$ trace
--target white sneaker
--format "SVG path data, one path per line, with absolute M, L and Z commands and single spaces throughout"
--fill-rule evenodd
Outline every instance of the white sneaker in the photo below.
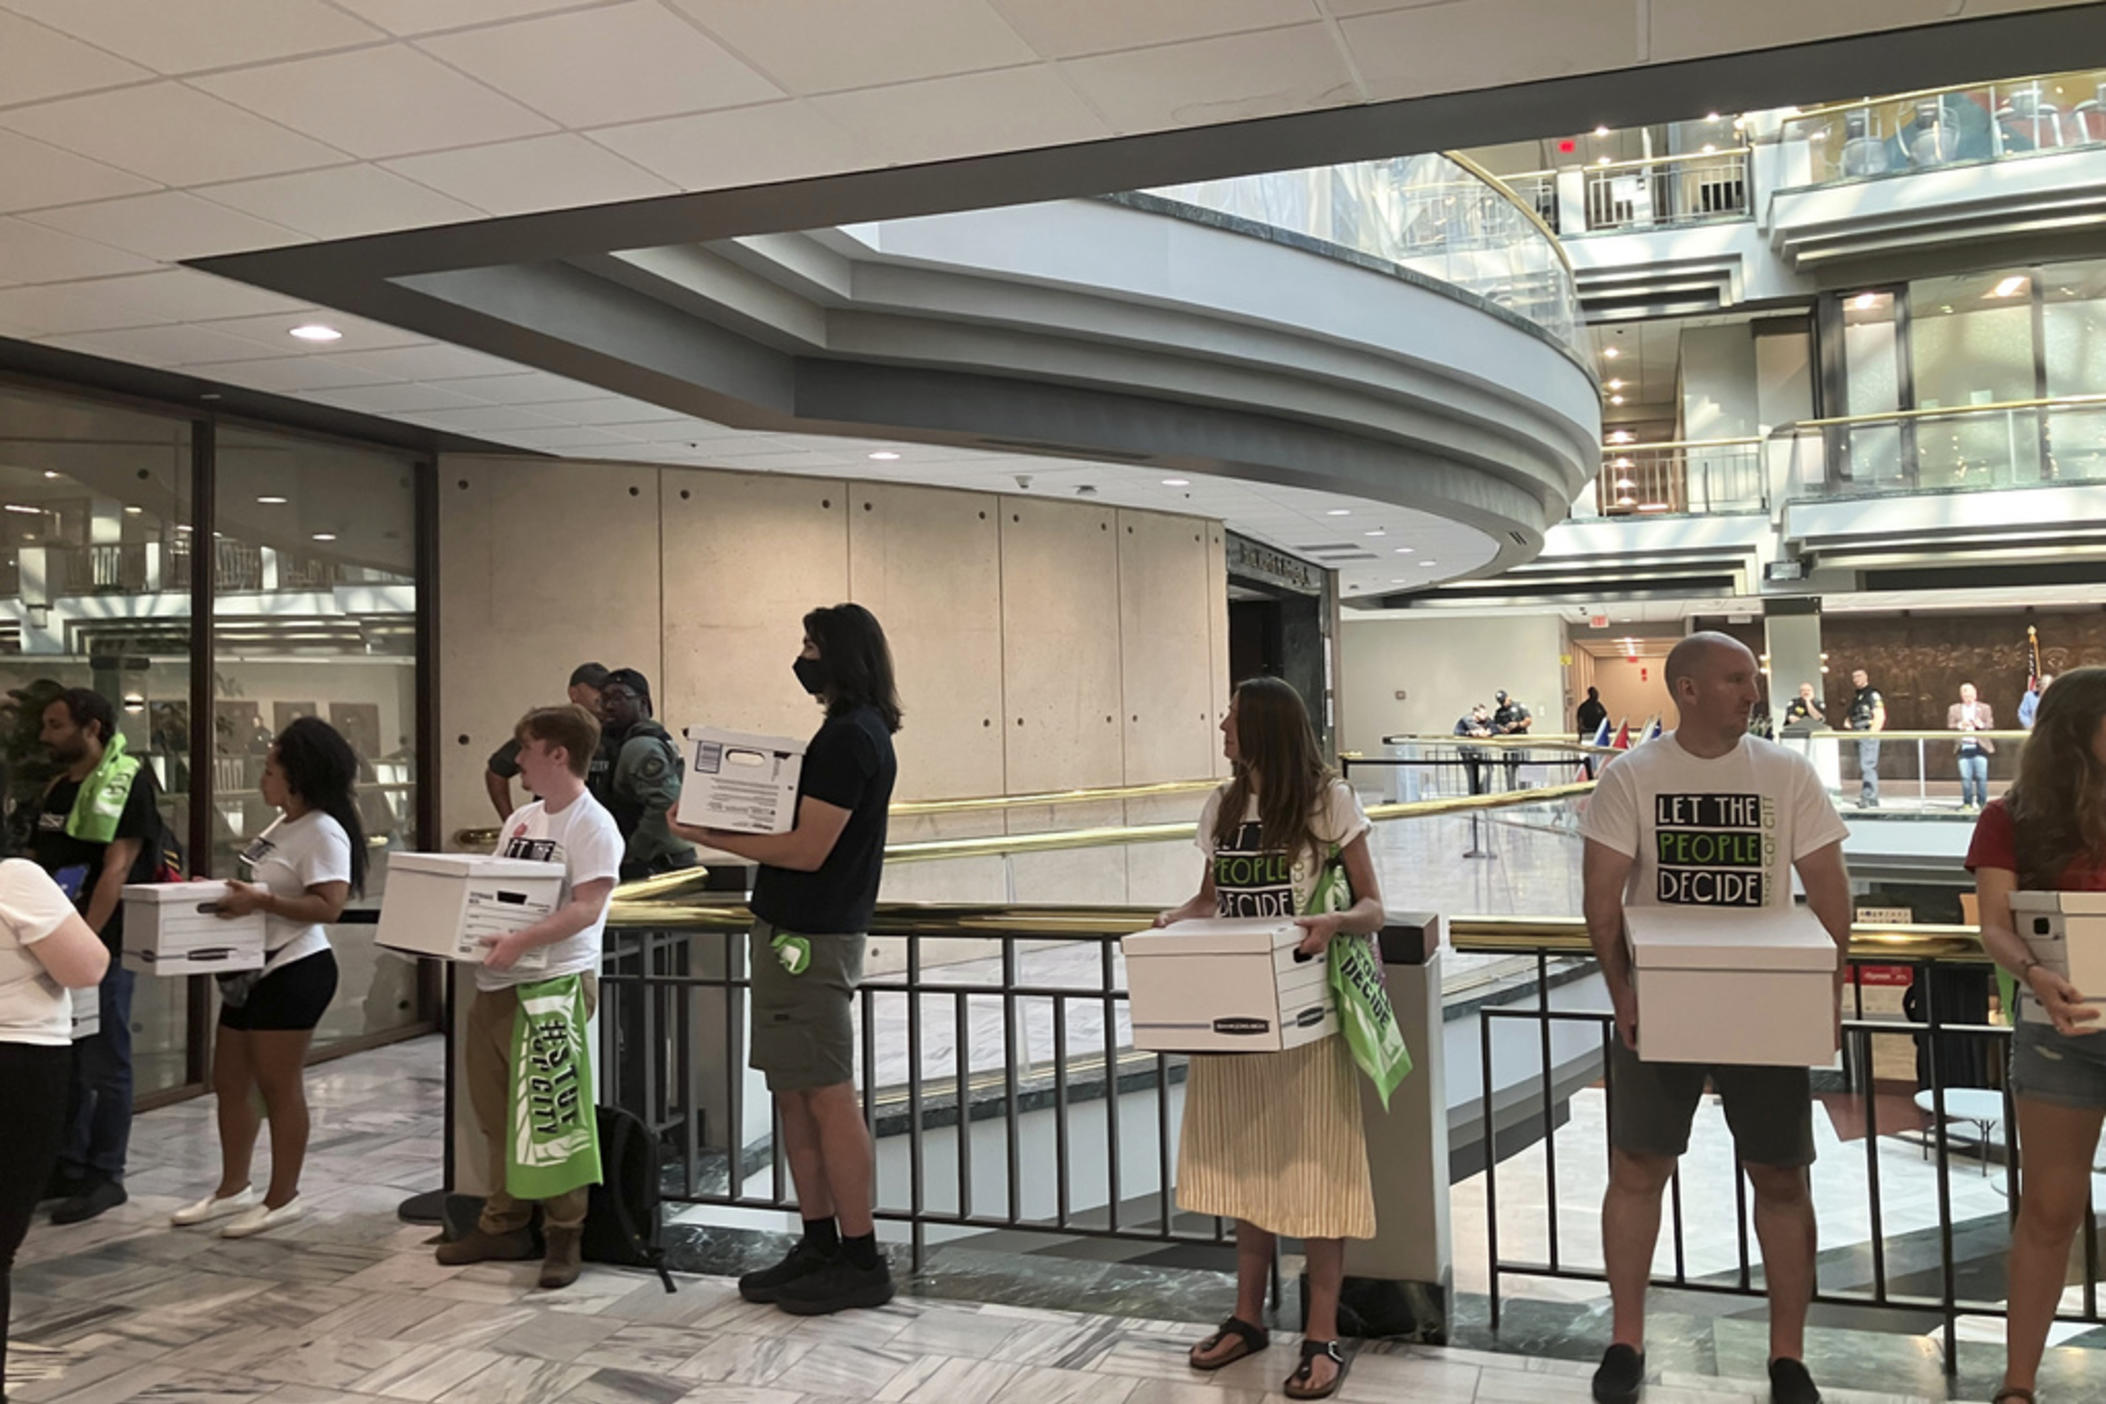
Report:
M 277 1209 L 271 1209 L 259 1202 L 221 1229 L 219 1237 L 230 1239 L 245 1238 L 298 1219 L 304 1215 L 304 1202 L 297 1197 Z
M 261 1201 L 253 1186 L 245 1186 L 238 1193 L 223 1198 L 208 1196 L 175 1212 L 170 1219 L 175 1226 L 194 1226 L 242 1213 Z

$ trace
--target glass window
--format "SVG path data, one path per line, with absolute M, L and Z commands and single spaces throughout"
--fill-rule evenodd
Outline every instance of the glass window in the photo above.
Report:
M 9 694 L 0 712 L 0 801 L 7 809 L 7 851 L 25 854 L 40 802 L 58 768 L 37 739 L 43 701 L 61 687 L 90 687 L 111 699 L 126 745 L 150 764 L 164 793 L 163 813 L 178 839 L 187 841 L 189 812 L 190 431 L 188 421 L 0 386 L 0 686 Z M 188 1082 L 187 1019 L 189 980 L 138 977 L 132 1012 L 136 1088 L 143 1096 Z
M 1910 289 L 1912 367 L 1916 409 L 1956 411 L 1915 421 L 1919 482 L 1926 486 L 2007 485 L 2038 480 L 2038 420 L 2031 411 L 1966 410 L 1975 407 L 2026 401 L 2036 397 L 2031 275 L 2024 270 L 2004 270 L 1914 282 Z
M 316 716 L 341 733 L 359 758 L 357 806 L 370 850 L 366 893 L 353 905 L 376 909 L 386 881 L 387 855 L 414 846 L 415 616 L 413 463 L 398 454 L 254 429 L 222 426 L 217 437 L 215 564 L 218 584 L 215 619 L 217 645 L 212 760 L 215 770 L 214 873 L 234 874 L 241 851 L 278 816 L 258 793 L 263 763 L 276 735 L 296 717 Z M 330 932 L 341 971 L 338 995 L 316 1037 L 323 1042 L 387 1030 L 416 1020 L 416 965 L 376 951 L 371 925 L 343 925 Z
M 1901 353 L 1897 299 L 1891 291 L 1865 291 L 1843 299 L 1843 335 L 1848 415 L 1856 416 L 1890 414 L 1901 408 Z M 1901 425 L 1891 420 L 1849 428 L 1843 450 L 1848 467 L 1846 477 L 1854 484 L 1865 486 L 1898 482 L 1903 476 Z
M 2051 265 L 2042 271 L 2046 390 L 2049 397 L 2095 395 L 2106 389 L 2106 260 Z M 2106 404 L 2050 408 L 2048 425 L 2053 477 L 2060 479 L 2106 480 Z

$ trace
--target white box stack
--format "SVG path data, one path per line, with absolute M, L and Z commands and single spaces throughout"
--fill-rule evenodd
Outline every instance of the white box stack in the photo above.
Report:
M 563 864 L 474 855 L 405 853 L 391 856 L 376 943 L 397 950 L 480 965 L 484 957 L 483 938 L 523 929 L 553 912 L 560 900 L 565 871 Z M 528 973 L 544 969 L 549 956 L 544 948 L 526 953 L 513 968 Z
M 200 882 L 126 885 L 122 890 L 125 918 L 122 963 L 126 969 L 164 976 L 228 973 L 261 968 L 265 962 L 266 917 L 260 911 L 229 920 L 218 915 L 218 904 L 230 890 L 225 882 Z
M 676 815 L 682 824 L 744 833 L 785 834 L 795 827 L 798 789 L 806 745 L 793 739 L 707 728 L 687 730 L 687 765 Z
M 100 1031 L 99 1006 L 99 990 L 97 986 L 69 989 L 71 1012 L 71 1039 L 75 1042 L 97 1035 Z
M 2021 891 L 2012 893 L 2010 901 L 2017 933 L 2025 940 L 2033 957 L 2053 972 L 2064 976 L 2092 1004 L 2106 1004 L 2106 892 Z
M 1185 921 L 1123 938 L 1134 1048 L 1147 1051 L 1203 1053 L 1285 1051 L 1337 1033 L 1336 999 L 1327 981 L 1327 961 L 1320 956 L 1297 962 L 1296 949 L 1306 934 L 1291 920 L 1260 918 Z
M 1829 1066 L 1836 1055 L 1834 981 L 1839 951 L 1818 918 L 1807 908 L 1766 909 L 1687 906 L 1633 906 L 1624 911 L 1638 1001 L 1638 1055 L 1643 1061 L 1800 1067 Z

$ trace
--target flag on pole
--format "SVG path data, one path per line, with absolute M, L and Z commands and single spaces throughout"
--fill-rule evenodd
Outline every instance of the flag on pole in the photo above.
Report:
M 2027 689 L 2029 693 L 2036 689 L 2041 675 L 2040 654 L 2036 627 L 2029 625 L 2027 630 L 2028 638 L 2028 670 Z
M 1626 718 L 1620 725 L 1612 744 L 1613 748 L 1620 751 L 1630 749 L 1632 742 L 1628 722 Z
M 1663 732 L 1662 717 L 1657 713 L 1649 725 L 1643 738 L 1644 743 L 1659 739 Z
M 1611 736 L 1611 729 L 1605 713 L 1590 741 L 1591 745 L 1598 747 L 1605 747 L 1610 744 Z

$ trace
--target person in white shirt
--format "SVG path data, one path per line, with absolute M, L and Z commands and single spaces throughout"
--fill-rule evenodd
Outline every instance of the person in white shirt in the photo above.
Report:
M 175 1212 L 171 1222 L 184 1227 L 229 1219 L 220 1236 L 240 1239 L 292 1221 L 305 1212 L 298 1191 L 310 1129 L 304 1086 L 305 1054 L 338 986 L 338 969 L 325 926 L 338 920 L 352 895 L 365 891 L 366 843 L 354 793 L 359 763 L 348 741 L 320 718 L 302 717 L 287 725 L 267 754 L 259 791 L 281 814 L 240 856 L 248 882 L 232 881 L 219 913 L 227 920 L 261 911 L 267 918 L 263 969 L 218 976 L 222 999 L 214 1056 L 214 1080 L 222 1164 L 221 1180 L 211 1195 Z M 254 1105 L 260 1092 L 270 1128 L 271 1179 L 260 1200 L 250 1181 L 252 1158 L 262 1121 Z
M 435 1251 L 441 1265 L 526 1260 L 534 1252 L 528 1229 L 536 1202 L 517 1199 L 506 1191 L 508 1102 L 512 1079 L 511 1054 L 519 987 L 569 974 L 580 974 L 587 1016 L 596 1009 L 603 929 L 625 848 L 615 820 L 585 786 L 589 768 L 599 744 L 599 723 L 580 707 L 568 706 L 533 710 L 518 725 L 520 777 L 539 799 L 509 816 L 502 829 L 495 856 L 563 864 L 565 877 L 558 906 L 546 918 L 502 936 L 485 938 L 488 953 L 476 972 L 476 993 L 465 1024 L 465 1072 L 472 1108 L 489 1156 L 486 1181 L 491 1187 L 475 1230 Z M 569 1286 L 581 1271 L 581 1241 L 589 1190 L 584 1187 L 540 1202 L 546 1250 L 538 1284 L 546 1290 Z M 546 964 L 529 972 L 516 968 L 524 953 L 547 949 Z
M 1613 759 L 1604 770 L 1584 816 L 1583 903 L 1589 936 L 1613 1005 L 1615 1030 L 1608 1067 L 1612 1104 L 1610 1181 L 1603 1205 L 1604 1257 L 1613 1303 L 1612 1341 L 1592 1385 L 1601 1404 L 1635 1401 L 1644 1386 L 1645 1297 L 1658 1234 L 1661 1196 L 1684 1149 L 1707 1079 L 1714 1083 L 1755 1196 L 1755 1219 L 1770 1299 L 1771 1398 L 1777 1404 L 1816 1404 L 1820 1396 L 1802 1362 L 1804 1327 L 1814 1282 L 1816 1226 L 1806 1172 L 1814 1157 L 1810 1079 L 1807 1069 L 1647 1062 L 1639 1056 L 1638 1006 L 1624 926 L 1625 907 L 1783 909 L 1792 906 L 1795 871 L 1812 910 L 1840 949 L 1834 992 L 1840 1001 L 1852 916 L 1849 880 L 1841 853 L 1846 830 L 1811 763 L 1794 751 L 1745 733 L 1749 714 L 1760 695 L 1758 662 L 1746 647 L 1723 633 L 1693 633 L 1672 650 L 1662 672 L 1679 713 L 1676 730 Z
M 0 1379 L 4 1379 L 12 1263 L 30 1225 L 36 1205 L 57 1160 L 68 1117 L 73 1054 L 70 989 L 92 989 L 101 981 L 110 960 L 106 946 L 75 909 L 72 899 L 33 861 L 0 860 L 0 1123 L 7 1137 L 6 1153 L 0 1156 Z

